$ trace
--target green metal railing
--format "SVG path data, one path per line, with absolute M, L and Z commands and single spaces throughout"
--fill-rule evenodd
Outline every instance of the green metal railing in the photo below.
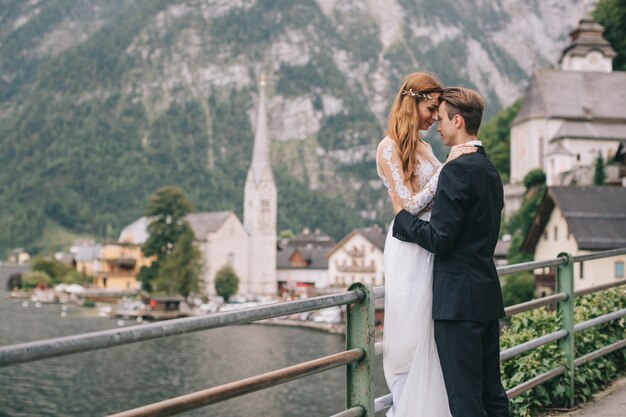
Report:
M 374 300 L 384 297 L 384 287 L 373 288 L 358 282 L 343 293 L 196 317 L 178 319 L 127 328 L 116 329 L 0 347 L 0 367 L 7 366 L 75 353 L 107 348 L 159 338 L 240 324 L 335 306 L 347 305 L 346 350 L 338 353 L 241 380 L 115 414 L 110 417 L 171 416 L 342 366 L 346 366 L 346 409 L 332 417 L 373 417 L 375 413 L 392 405 L 391 393 L 375 399 L 373 388 L 372 362 L 382 353 L 382 342 L 374 342 Z M 563 374 L 567 381 L 568 397 L 572 406 L 574 399 L 575 368 L 626 346 L 626 339 L 622 340 L 578 358 L 574 358 L 574 339 L 577 332 L 626 316 L 626 308 L 580 323 L 574 323 L 574 297 L 620 286 L 626 284 L 626 278 L 575 293 L 573 287 L 573 263 L 618 256 L 626 254 L 626 247 L 587 255 L 575 256 L 564 253 L 552 260 L 522 263 L 498 268 L 499 275 L 548 267 L 556 267 L 557 293 L 552 295 L 506 308 L 505 313 L 509 316 L 556 303 L 561 329 L 501 352 L 499 360 L 504 361 L 548 343 L 558 342 L 565 361 L 560 366 L 523 383 L 506 392 L 512 398 Z

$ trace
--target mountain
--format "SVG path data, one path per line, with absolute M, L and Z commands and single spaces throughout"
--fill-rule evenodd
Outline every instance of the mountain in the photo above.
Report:
M 376 143 L 382 138 L 387 111 L 404 74 L 418 70 L 434 71 L 445 84 L 462 84 L 477 89 L 488 99 L 487 119 L 518 98 L 534 67 L 554 64 L 566 42 L 566 35 L 583 13 L 580 1 L 450 0 L 272 0 L 3 0 L 0 19 L 0 251 L 17 245 L 35 248 L 48 223 L 58 224 L 71 231 L 114 238 L 122 227 L 142 214 L 148 196 L 167 183 L 180 186 L 199 210 L 231 209 L 241 215 L 243 185 L 252 150 L 257 79 L 267 74 L 269 124 L 279 197 L 279 228 L 321 227 L 338 239 L 351 228 L 370 221 L 387 222 L 391 215 L 373 163 Z

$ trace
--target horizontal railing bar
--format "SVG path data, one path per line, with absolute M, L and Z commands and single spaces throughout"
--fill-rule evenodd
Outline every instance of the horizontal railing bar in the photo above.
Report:
M 541 384 L 561 375 L 565 372 L 565 367 L 561 366 L 552 370 L 531 379 L 507 391 L 507 395 L 509 398 L 513 398 Z M 579 358 L 575 359 L 574 364 L 576 367 L 581 366 L 598 358 L 626 347 L 626 339 L 612 344 L 585 355 Z
M 512 358 L 516 356 L 541 346 L 561 339 L 568 335 L 568 331 L 563 329 L 534 339 L 503 351 L 500 354 L 500 361 L 504 361 Z
M 76 353 L 106 348 L 160 338 L 233 325 L 249 323 L 253 321 L 358 302 L 364 298 L 364 293 L 358 290 L 348 292 L 267 305 L 220 313 L 162 321 L 124 328 L 119 328 L 38 341 L 0 347 L 0 367 L 12 365 Z
M 594 318 L 583 322 L 577 323 L 574 327 L 574 331 L 575 333 L 583 331 L 593 327 L 597 325 L 609 322 L 626 316 L 626 309 L 622 309 L 617 311 L 600 316 Z
M 281 369 L 189 394 L 115 414 L 108 417 L 160 417 L 171 416 L 210 405 L 219 402 L 274 386 L 362 360 L 365 356 L 365 351 L 357 348 L 324 357 Z
M 392 406 L 393 402 L 392 394 L 390 393 L 380 397 L 376 398 L 374 402 L 374 408 L 375 412 L 378 412 L 383 410 Z
M 559 366 L 559 367 L 537 376 L 525 382 L 520 384 L 509 390 L 506 393 L 509 399 L 513 398 L 543 383 L 553 379 L 561 375 L 565 372 L 566 368 L 563 366 Z
M 577 367 L 585 364 L 608 354 L 626 347 L 626 339 L 625 339 L 602 348 L 585 355 L 579 358 L 575 359 L 574 363 Z
M 522 303 L 511 306 L 505 308 L 505 315 L 510 316 L 531 310 L 548 305 L 554 304 L 558 302 L 567 300 L 568 295 L 564 293 L 558 293 L 552 295 Z
M 331 416 L 329 417 L 361 417 L 365 415 L 365 408 L 361 406 L 356 406 L 338 413 Z
M 588 288 L 574 292 L 576 297 L 585 295 L 605 290 L 624 285 L 626 285 L 626 278 L 621 280 L 617 280 L 613 282 L 601 285 Z
M 375 356 L 378 356 L 383 354 L 383 342 L 381 341 L 375 343 Z
M 385 287 L 383 286 L 373 287 L 374 298 L 376 299 L 385 297 Z
M 626 254 L 626 248 L 620 248 L 588 254 L 583 255 L 573 256 L 574 262 L 581 262 L 598 259 L 605 258 L 622 255 Z
M 517 272 L 530 271 L 536 269 L 554 266 L 562 265 L 567 263 L 567 257 L 560 257 L 553 259 L 539 261 L 535 261 L 503 266 L 496 268 L 498 275 L 504 275 L 513 273 Z

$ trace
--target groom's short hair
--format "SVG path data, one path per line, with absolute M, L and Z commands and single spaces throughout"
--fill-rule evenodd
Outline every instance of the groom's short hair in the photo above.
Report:
M 480 94 L 473 90 L 461 87 L 450 87 L 444 89 L 443 93 L 439 96 L 439 104 L 446 102 L 446 109 L 450 120 L 457 114 L 464 118 L 466 132 L 470 135 L 477 135 L 481 123 L 482 115 L 484 108 L 484 101 Z

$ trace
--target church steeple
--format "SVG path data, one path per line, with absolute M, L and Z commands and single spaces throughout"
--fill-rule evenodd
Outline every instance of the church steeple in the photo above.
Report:
M 585 16 L 580 20 L 578 25 L 574 30 L 570 32 L 571 43 L 564 49 L 559 63 L 562 70 L 569 71 L 602 72 L 608 73 L 612 72 L 612 64 L 613 58 L 617 55 L 607 40 L 603 37 L 604 27 L 595 21 L 589 12 L 587 5 L 585 5 Z
M 252 159 L 248 174 L 248 178 L 257 183 L 263 179 L 273 178 L 270 159 L 270 142 L 268 136 L 267 121 L 266 100 L 265 93 L 266 83 L 265 76 L 262 75 L 259 85 L 259 96 L 256 127 Z
M 243 291 L 255 294 L 276 294 L 277 290 L 276 269 L 276 250 L 277 192 L 273 176 L 270 155 L 270 141 L 268 133 L 266 101 L 265 92 L 266 83 L 264 75 L 259 82 L 259 92 L 255 138 L 251 163 L 247 176 L 244 191 L 244 227 L 249 235 L 249 257 L 250 261 L 249 270 L 249 276 L 242 279 Z

